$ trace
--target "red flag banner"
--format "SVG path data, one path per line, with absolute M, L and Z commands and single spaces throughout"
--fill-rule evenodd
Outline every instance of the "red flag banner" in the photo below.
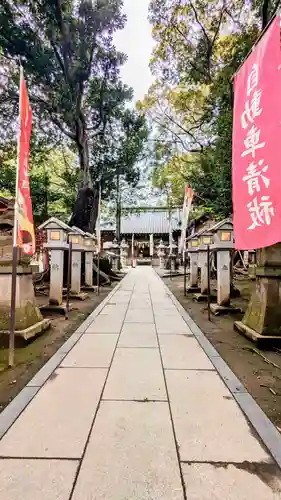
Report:
M 21 71 L 20 86 L 20 127 L 18 147 L 18 168 L 17 175 L 16 198 L 16 219 L 15 223 L 17 228 L 15 244 L 22 249 L 24 254 L 33 255 L 35 251 L 35 235 L 33 222 L 32 205 L 30 193 L 30 186 L 28 169 L 29 167 L 29 158 L 30 140 L 32 125 L 32 112 L 30 107 L 26 84 Z
M 280 37 L 280 17 L 276 17 L 234 78 L 234 107 L 232 169 L 233 193 L 233 214 L 235 245 L 237 249 L 249 249 L 266 247 L 281 241 L 281 94 L 281 60 Z

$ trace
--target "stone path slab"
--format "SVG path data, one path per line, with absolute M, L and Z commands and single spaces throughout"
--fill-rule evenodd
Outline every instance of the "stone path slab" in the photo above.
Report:
M 102 333 L 110 333 L 119 334 L 121 330 L 123 322 L 123 318 L 118 317 L 120 316 L 115 317 L 111 315 L 99 315 L 89 327 L 86 331 L 85 333 L 87 334 Z
M 1 460 L 0 475 L 0 500 L 69 500 L 73 482 L 74 482 L 79 463 L 78 461 L 46 460 L 35 460 L 6 459 Z
M 139 323 L 125 323 L 122 329 L 120 337 L 118 344 L 118 347 L 140 347 L 157 348 L 158 344 L 155 327 L 153 323 L 147 323 L 143 324 Z
M 167 400 L 167 395 L 163 376 L 160 356 L 158 350 L 145 348 L 141 349 L 127 348 L 126 349 L 118 348 L 116 351 L 107 382 L 104 394 L 104 399 L 123 400 Z
M 201 370 L 214 370 L 214 367 L 208 358 L 201 349 L 196 339 L 185 335 L 161 335 L 159 338 L 160 347 L 163 361 L 163 365 L 165 369 L 182 370 L 186 369 Z
M 78 458 L 82 456 L 85 444 L 97 407 L 106 376 L 107 370 L 90 369 L 62 368 L 53 373 L 53 374 L 12 427 L 0 442 L 0 456 L 10 457 L 63 458 Z
M 181 461 L 228 462 L 234 462 L 241 463 L 245 461 L 268 462 L 269 456 L 260 444 L 230 393 L 219 377 L 216 372 L 196 371 L 167 371 L 166 376 L 168 391 Z M 183 397 L 184 393 L 189 397 Z
M 279 434 L 250 396 L 198 327 L 176 301 L 152 268 L 140 268 L 130 271 L 119 285 L 32 380 L 22 392 L 0 416 L 0 490 L 0 500 L 250 500 L 281 500 L 281 439 Z M 264 440 L 259 439 L 253 425 Z M 250 420 L 246 418 L 239 405 Z
M 168 403 L 102 402 L 91 436 L 75 490 L 73 500 L 130 500 L 184 500 L 175 444 L 171 426 Z
M 61 367 L 94 368 L 108 368 L 110 364 L 118 339 L 118 335 L 97 334 L 95 335 L 84 335 L 66 357 L 62 363 Z
M 140 309 L 128 309 L 128 311 L 125 318 L 125 323 L 138 323 L 142 324 L 147 323 L 153 323 L 154 321 L 152 309 L 144 309 L 146 310 Z
M 188 495 L 188 500 L 247 500 L 251 499 L 260 500 L 279 500 L 281 493 L 281 483 L 280 472 L 276 466 L 244 463 L 236 465 L 228 464 L 201 464 L 183 465 L 183 471 L 186 488 Z

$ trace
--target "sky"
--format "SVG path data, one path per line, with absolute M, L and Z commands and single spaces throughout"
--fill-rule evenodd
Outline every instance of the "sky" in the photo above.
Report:
M 115 36 L 115 42 L 117 49 L 127 54 L 128 60 L 122 69 L 121 75 L 123 82 L 134 88 L 134 103 L 143 98 L 153 81 L 149 66 L 149 62 L 153 47 L 153 41 L 151 33 L 151 27 L 147 19 L 148 13 L 148 7 L 150 0 L 124 0 L 124 12 L 127 17 L 127 23 L 125 29 L 119 32 Z

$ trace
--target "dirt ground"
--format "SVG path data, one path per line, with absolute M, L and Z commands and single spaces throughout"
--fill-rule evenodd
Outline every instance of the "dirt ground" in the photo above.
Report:
M 249 349 L 257 347 L 252 343 L 233 329 L 233 324 L 235 320 L 242 319 L 243 315 L 239 314 L 211 317 L 211 321 L 208 320 L 207 304 L 195 302 L 191 297 L 184 297 L 183 286 L 183 277 L 170 278 L 163 278 L 166 284 L 192 318 L 198 325 L 226 362 L 241 381 L 249 392 L 267 415 L 278 428 L 281 431 L 281 352 L 263 350 L 261 353 L 280 367 L 279 369 L 266 362 L 257 354 Z M 243 279 L 235 280 L 235 286 L 241 291 L 241 297 L 232 300 L 233 305 L 246 310 L 248 301 L 251 291 L 255 285 L 254 282 Z
M 101 287 L 99 297 L 95 292 L 91 292 L 88 299 L 84 301 L 71 301 L 73 308 L 67 321 L 63 315 L 44 313 L 44 318 L 51 318 L 51 328 L 42 335 L 38 337 L 24 346 L 17 346 L 15 353 L 15 366 L 11 369 L 7 368 L 8 353 L 7 346 L 7 339 L 0 338 L 0 413 L 7 405 L 22 389 L 36 373 L 52 356 L 59 348 L 74 332 L 89 315 L 104 299 L 112 290 L 115 285 L 114 282 L 111 286 Z M 42 305 L 47 302 L 47 298 L 37 297 L 37 304 Z

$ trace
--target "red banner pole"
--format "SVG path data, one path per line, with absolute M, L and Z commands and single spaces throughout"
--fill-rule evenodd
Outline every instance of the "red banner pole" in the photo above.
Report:
M 17 214 L 18 210 L 17 201 L 18 203 L 19 180 L 20 156 L 21 125 L 22 94 L 23 69 L 20 65 L 19 106 L 19 122 L 18 137 L 17 160 L 16 183 L 16 188 L 14 208 L 14 219 L 13 238 L 12 261 L 11 303 L 10 320 L 9 346 L 8 361 L 8 366 L 13 368 L 14 364 L 15 344 L 15 329 L 16 319 L 15 315 L 16 307 L 16 295 L 17 273 L 18 245 L 18 219 Z

